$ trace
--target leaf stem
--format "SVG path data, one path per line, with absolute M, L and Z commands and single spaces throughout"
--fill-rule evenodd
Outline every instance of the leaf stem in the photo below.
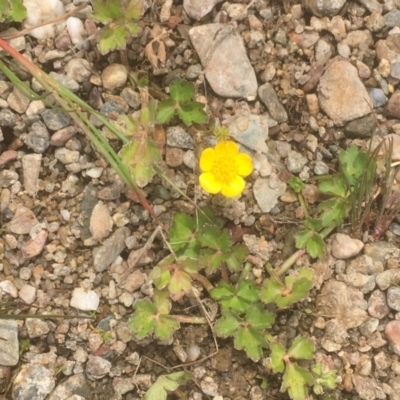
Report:
M 207 320 L 203 317 L 196 317 L 181 315 L 171 315 L 172 318 L 181 323 L 196 324 L 196 325 L 203 324 L 208 324 Z

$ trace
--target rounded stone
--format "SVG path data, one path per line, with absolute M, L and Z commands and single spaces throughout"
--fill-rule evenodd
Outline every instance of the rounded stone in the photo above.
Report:
M 122 87 L 126 83 L 128 76 L 128 72 L 125 66 L 121 64 L 111 64 L 103 70 L 101 77 L 103 84 L 105 89 L 111 90 Z

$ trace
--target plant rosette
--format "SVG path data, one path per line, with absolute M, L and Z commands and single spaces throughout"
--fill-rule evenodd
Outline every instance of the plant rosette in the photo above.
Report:
M 202 153 L 200 157 L 200 166 L 202 173 L 199 178 L 200 186 L 207 192 L 213 194 L 221 193 L 224 197 L 232 198 L 241 194 L 245 188 L 245 182 L 244 178 L 251 174 L 253 170 L 253 165 L 252 158 L 247 154 L 243 153 L 239 153 L 239 147 L 234 141 L 222 141 L 217 144 L 215 148 L 206 148 Z

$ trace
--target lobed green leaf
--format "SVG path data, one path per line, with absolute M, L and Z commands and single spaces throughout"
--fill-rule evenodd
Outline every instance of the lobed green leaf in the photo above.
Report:
M 281 390 L 283 392 L 287 390 L 289 395 L 292 400 L 303 400 L 307 399 L 308 393 L 308 387 L 313 383 L 312 375 L 306 370 L 295 363 L 288 363 L 286 368 L 282 383 Z
M 177 111 L 180 118 L 186 125 L 190 125 L 194 123 L 202 124 L 207 122 L 208 119 L 207 114 L 204 110 L 204 104 L 197 102 L 188 102 L 190 103 L 183 104 L 178 107 Z
M 176 79 L 171 83 L 170 88 L 170 95 L 172 99 L 181 104 L 184 103 L 188 102 L 193 96 L 195 91 L 194 86 L 192 83 L 180 80 L 181 79 Z
M 157 121 L 162 124 L 170 122 L 176 112 L 177 103 L 174 99 L 171 99 L 160 102 L 158 106 L 158 111 L 156 117 Z

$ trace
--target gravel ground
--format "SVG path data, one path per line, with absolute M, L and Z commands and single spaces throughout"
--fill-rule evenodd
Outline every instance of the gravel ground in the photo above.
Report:
M 177 76 L 195 83 L 197 100 L 205 103 L 210 117 L 229 127 L 232 137 L 253 157 L 255 169 L 242 196 L 233 200 L 203 193 L 197 182 L 195 129 L 182 126 L 160 126 L 156 140 L 163 153 L 165 174 L 200 205 L 210 204 L 254 254 L 265 251 L 274 266 L 294 252 L 293 235 L 304 217 L 301 206 L 286 182 L 294 175 L 306 182 L 305 198 L 316 206 L 322 197 L 310 179 L 336 170 L 338 152 L 352 144 L 367 149 L 371 137 L 390 137 L 393 141 L 393 162 L 400 161 L 400 0 L 253 1 L 189 0 L 145 0 L 140 34 L 123 54 L 115 52 L 102 57 L 95 45 L 96 24 L 89 19 L 90 3 L 75 15 L 84 23 L 74 30 L 62 24 L 34 37 L 27 35 L 12 39 L 11 44 L 113 122 L 120 115 L 136 113 L 141 106 L 140 92 L 129 83 L 124 55 L 131 70 L 147 76 L 156 89 L 164 90 Z M 85 136 L 74 126 L 67 112 L 48 108 L 43 101 L 27 99 L 0 74 L 0 205 L 2 221 L 0 279 L 1 307 L 13 301 L 20 313 L 70 315 L 71 319 L 0 319 L 0 398 L 17 400 L 140 399 L 159 375 L 186 368 L 194 377 L 174 398 L 232 400 L 289 399 L 288 395 L 280 393 L 281 377 L 270 372 L 266 358 L 255 364 L 234 348 L 231 340 L 218 340 L 219 352 L 203 361 L 216 350 L 210 326 L 184 324 L 169 341 L 161 342 L 148 338 L 138 342 L 127 326 L 133 303 L 154 293 L 148 278 L 153 266 L 168 253 L 154 221 L 129 193 L 117 175 L 98 154 Z M 400 221 L 395 220 L 379 241 L 351 239 L 347 225 L 329 238 L 325 257 L 317 261 L 305 255 L 295 264 L 315 269 L 314 286 L 308 298 L 300 305 L 278 314 L 272 333 L 285 343 L 300 334 L 314 340 L 317 359 L 337 370 L 337 388 L 331 393 L 334 399 L 400 400 Z M 194 212 L 193 205 L 165 181 L 156 177 L 144 190 L 157 216 L 168 227 L 176 211 Z M 19 70 L 17 75 L 40 93 L 41 88 L 25 71 Z M 64 2 L 66 12 L 86 1 Z M 265 274 L 262 267 L 255 265 L 253 271 L 256 280 Z M 183 300 L 173 306 L 182 311 L 193 304 Z M 209 308 L 213 306 L 205 294 L 202 299 Z M 268 381 L 268 388 L 262 388 L 262 377 Z M 65 12 L 58 10 L 46 18 Z

